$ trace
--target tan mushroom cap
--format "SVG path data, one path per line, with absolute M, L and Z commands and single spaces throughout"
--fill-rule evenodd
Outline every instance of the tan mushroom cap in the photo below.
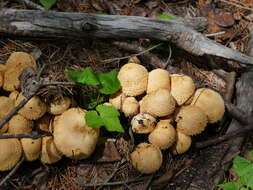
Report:
M 140 105 L 140 110 L 145 113 L 147 113 L 156 117 L 161 117 L 169 115 L 173 113 L 175 109 L 176 103 L 176 102 L 171 94 L 168 90 L 164 89 L 159 89 L 156 91 L 154 91 L 144 97 Z
M 170 90 L 170 76 L 167 70 L 161 69 L 155 69 L 150 72 L 149 71 L 148 80 L 147 93 L 149 93 L 153 91 L 155 91 L 161 88 L 165 89 Z
M 4 96 L 0 96 L 0 118 L 4 118 L 4 116 L 8 114 L 14 107 L 14 102 L 13 100 L 9 98 Z
M 42 147 L 40 157 L 41 162 L 45 164 L 51 164 L 55 163 L 61 159 L 62 158 L 62 154 L 57 148 L 55 144 L 52 136 L 44 136 L 46 137 L 42 137 Z
M 39 97 L 37 96 L 35 96 L 31 98 L 25 106 L 20 109 L 18 113 L 25 117 L 26 118 L 30 120 L 34 120 L 38 119 L 43 116 L 46 112 L 47 111 L 47 107 L 45 103 L 41 101 Z M 20 93 L 15 103 L 16 107 L 25 97 Z
M 158 122 L 157 125 L 154 130 L 150 133 L 148 138 L 150 143 L 155 145 L 161 149 L 166 149 L 172 146 L 176 139 L 176 132 L 173 126 L 171 125 L 169 120 L 162 120 Z
M 6 62 L 5 65 L 8 71 L 9 68 L 20 66 L 18 65 L 25 66 L 36 67 L 36 63 L 33 57 L 27 53 L 25 52 L 15 52 L 13 53 L 12 53 Z
M 108 102 L 104 102 L 106 103 L 103 103 L 103 105 L 110 106 L 114 106 L 110 103 Z
M 203 110 L 203 112 L 207 115 L 208 119 L 208 122 L 213 123 L 214 123 L 222 119 L 223 116 L 225 111 L 225 106 L 224 101 L 220 94 L 211 89 L 205 88 L 200 88 L 195 92 L 191 105 L 194 105 L 198 107 Z
M 121 67 L 121 68 L 118 74 L 118 78 L 120 81 L 122 87 L 122 91 L 125 95 L 130 96 L 137 96 L 142 94 L 146 91 L 147 87 L 148 77 L 148 73 L 147 69 L 143 66 L 138 64 L 132 63 L 128 63 Z
M 17 100 L 19 93 L 18 91 L 13 91 L 9 94 L 9 98 L 13 100 L 15 102 Z
M 205 128 L 207 124 L 208 120 L 207 119 L 207 115 L 199 108 L 195 106 L 183 106 L 179 111 L 179 112 L 176 116 L 177 127 L 177 131 L 189 136 L 198 134 L 202 132 Z
M 126 95 L 121 92 L 123 91 L 120 91 L 116 92 L 117 93 L 111 95 L 109 99 L 109 103 L 118 110 L 121 110 L 122 106 L 123 103 L 126 98 Z
M 42 142 L 41 138 L 36 139 L 28 138 L 23 138 L 20 140 L 22 145 L 24 155 L 26 160 L 29 161 L 33 161 L 39 158 L 41 151 L 42 146 Z
M 172 152 L 174 155 L 179 154 L 185 153 L 190 147 L 192 142 L 191 137 L 182 133 L 178 132 L 177 133 L 176 138 L 176 142 L 172 148 Z
M 0 64 L 0 72 L 3 73 L 7 70 L 7 68 L 5 64 Z
M 156 172 L 161 167 L 163 159 L 163 157 L 160 149 L 154 145 L 146 143 L 140 143 L 131 154 L 130 156 L 133 167 L 137 169 L 140 172 L 146 174 L 148 174 Z
M 50 122 L 52 118 L 52 116 L 48 114 L 43 115 L 42 117 L 35 121 L 35 128 L 39 130 L 49 132 L 50 130 L 49 131 Z
M 122 107 L 122 111 L 125 115 L 125 116 L 129 117 L 127 116 L 133 116 L 139 113 L 139 102 L 133 97 L 127 97 L 124 101 Z
M 71 104 L 71 99 L 68 97 L 61 97 L 63 98 L 56 99 L 52 101 L 48 107 L 48 113 L 55 115 L 57 115 L 61 114 L 69 108 Z
M 145 134 L 149 133 L 153 131 L 156 125 L 156 119 L 152 116 L 148 114 L 142 113 L 140 113 L 132 118 L 131 123 L 132 131 L 135 133 L 141 134 Z
M 5 124 L 0 130 L 0 134 L 4 134 L 8 129 L 9 125 L 9 122 Z M 0 121 L 4 118 L 0 116 Z
M 22 149 L 20 141 L 17 139 L 13 138 L 11 139 L 0 139 L 0 171 L 6 171 L 12 169 L 17 163 L 20 159 L 22 155 Z
M 12 134 L 16 134 L 31 133 L 33 128 L 33 121 L 27 119 L 21 115 L 19 114 L 16 115 L 15 114 L 9 122 L 9 124 L 8 133 Z
M 177 74 L 173 74 L 172 76 L 171 74 L 171 93 L 173 97 L 174 97 L 178 105 L 182 105 L 183 104 L 192 96 L 194 92 L 196 87 L 195 86 L 194 82 L 191 77 L 184 75 Z
M 130 63 L 141 64 L 140 60 L 135 56 L 133 56 L 129 58 L 128 63 Z
M 57 119 L 54 123 L 54 131 L 53 133 L 54 137 L 54 141 L 58 150 L 68 157 L 79 160 L 84 159 L 88 157 L 92 154 L 95 149 L 98 140 L 99 134 L 99 129 L 88 127 L 85 122 L 85 110 L 78 108 L 71 108 L 66 111 L 61 115 Z
M 1 71 L 0 73 L 0 87 L 2 87 L 4 83 L 4 75 Z

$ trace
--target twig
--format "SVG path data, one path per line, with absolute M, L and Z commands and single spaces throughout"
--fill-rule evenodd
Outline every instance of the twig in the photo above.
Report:
M 218 1 L 226 3 L 237 7 L 243 9 L 253 11 L 253 8 L 250 8 L 243 6 L 237 4 L 226 0 L 218 0 Z
M 4 185 L 4 183 L 6 183 L 18 169 L 23 162 L 24 161 L 24 157 L 21 158 L 21 159 L 15 166 L 8 174 L 0 183 L 0 187 Z
M 30 134 L 18 134 L 4 135 L 0 135 L 0 139 L 4 139 L 17 138 L 28 138 L 37 139 L 44 136 L 52 136 L 52 134 L 48 133 L 40 134 L 36 131 L 34 131 Z
M 205 34 L 206 37 L 211 37 L 224 34 L 227 33 L 225 31 L 221 31 L 221 32 L 212 33 L 208 34 Z
M 41 87 L 48 86 L 60 85 L 69 86 L 75 86 L 79 84 L 72 82 L 43 82 L 41 85 Z
M 226 79 L 226 90 L 225 97 L 224 97 L 226 101 L 232 102 L 231 101 L 233 96 L 235 83 L 236 76 L 236 72 L 229 72 L 231 73 L 227 73 L 226 77 L 225 81 Z
M 149 176 L 149 178 L 146 183 L 143 189 L 144 190 L 148 190 L 154 177 L 154 174 L 153 174 Z
M 28 7 L 39 10 L 45 10 L 43 7 L 29 0 L 17 0 L 21 3 L 23 3 L 27 5 Z

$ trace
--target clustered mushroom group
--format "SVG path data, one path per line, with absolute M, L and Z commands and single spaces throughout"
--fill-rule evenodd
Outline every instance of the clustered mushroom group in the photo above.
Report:
M 222 119 L 225 111 L 224 101 L 220 94 L 209 88 L 201 88 L 197 89 L 194 82 L 191 77 L 181 74 L 174 74 L 170 75 L 168 71 L 163 69 L 155 69 L 149 72 L 145 67 L 141 65 L 137 57 L 131 57 L 129 62 L 121 67 L 118 75 L 122 88 L 120 91 L 112 95 L 109 100 L 109 104 L 122 111 L 126 116 L 131 118 L 131 128 L 134 133 L 148 135 L 147 142 L 140 143 L 131 154 L 130 157 L 132 163 L 135 168 L 142 173 L 152 173 L 156 171 L 161 167 L 163 159 L 161 150 L 170 149 L 173 155 L 185 153 L 190 147 L 192 142 L 191 136 L 199 134 L 205 129 L 208 123 L 215 123 Z

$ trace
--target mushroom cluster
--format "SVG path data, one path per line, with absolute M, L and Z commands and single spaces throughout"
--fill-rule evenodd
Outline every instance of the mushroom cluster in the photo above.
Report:
M 174 74 L 170 75 L 168 71 L 163 69 L 155 69 L 149 72 L 145 67 L 141 65 L 137 57 L 130 58 L 129 62 L 121 67 L 118 75 L 122 88 L 122 90 L 110 96 L 109 103 L 117 109 L 123 112 L 126 117 L 131 117 L 131 128 L 134 133 L 143 134 L 147 135 L 147 142 L 140 143 L 131 154 L 131 161 L 134 167 L 142 173 L 152 173 L 158 170 L 162 164 L 162 154 L 161 150 L 170 149 L 173 155 L 185 153 L 190 147 L 192 142 L 191 136 L 199 134 L 205 129 L 208 123 L 215 123 L 222 119 L 225 111 L 225 107 L 223 99 L 220 94 L 209 88 L 203 88 L 197 89 L 194 82 L 191 77 L 181 74 Z
M 44 103 L 37 95 L 30 99 L 26 105 L 19 110 L 17 114 L 12 117 L 10 121 L 0 129 L 0 135 L 25 134 L 30 134 L 35 131 L 40 132 L 42 131 L 51 133 L 53 136 L 45 136 L 35 139 L 30 138 L 0 139 L 0 171 L 4 171 L 9 170 L 15 166 L 23 155 L 26 161 L 33 161 L 38 159 L 45 164 L 51 164 L 59 161 L 62 157 L 64 155 L 73 159 L 83 159 L 89 157 L 93 152 L 96 146 L 99 135 L 99 129 L 94 129 L 87 126 L 85 122 L 84 117 L 86 111 L 80 108 L 73 106 L 71 98 L 67 97 L 63 97 L 52 100 L 49 104 Z M 23 52 L 16 52 L 11 54 L 5 64 L 0 64 L 0 85 L 9 95 L 8 97 L 1 95 L 0 98 L 0 119 L 2 119 L 16 106 L 23 100 L 26 98 L 20 91 L 20 85 L 19 76 L 24 69 L 28 67 L 36 68 L 36 63 L 32 56 Z

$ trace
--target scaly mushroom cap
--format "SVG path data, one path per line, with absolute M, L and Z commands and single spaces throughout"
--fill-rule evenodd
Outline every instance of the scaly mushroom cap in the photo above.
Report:
M 205 128 L 207 124 L 208 120 L 207 119 L 207 115 L 199 108 L 195 106 L 183 106 L 185 107 L 181 107 L 181 108 L 176 116 L 177 127 L 177 131 L 179 131 L 184 134 L 189 136 L 198 134 L 202 132 Z
M 140 113 L 132 118 L 131 123 L 132 129 L 134 133 L 145 134 L 149 133 L 153 131 L 156 125 L 156 119 L 152 116 L 148 114 L 142 113 Z
M 66 156 L 71 158 L 81 160 L 79 159 L 84 159 L 88 157 L 92 154 L 95 149 L 98 140 L 99 134 L 99 129 L 88 127 L 85 122 L 85 110 L 78 108 L 71 108 L 66 111 L 61 115 L 57 119 L 54 123 L 54 131 L 53 133 L 54 137 L 54 141 L 58 150 Z
M 203 112 L 207 115 L 208 119 L 208 122 L 213 123 L 214 123 L 222 119 L 223 116 L 225 111 L 225 106 L 224 101 L 220 94 L 216 92 L 213 90 L 206 88 L 200 88 L 195 92 L 191 105 L 194 105 L 198 107 L 203 110 Z
M 27 53 L 23 52 L 16 52 L 12 53 L 6 62 L 5 65 L 8 71 L 9 68 L 16 67 L 20 65 L 23 66 L 36 67 L 36 63 L 33 57 Z
M 22 146 L 25 158 L 28 161 L 33 161 L 39 158 L 41 151 L 42 145 L 41 138 L 35 139 L 27 138 L 23 138 L 19 141 L 21 141 Z
M 168 90 L 164 89 L 159 89 L 156 91 L 154 91 L 144 97 L 140 105 L 140 110 L 144 113 L 148 113 L 156 117 L 160 117 L 169 115 L 173 113 L 174 112 L 176 103 L 174 99 Z
M 31 98 L 25 106 L 20 109 L 18 113 L 25 117 L 26 118 L 30 120 L 35 120 L 40 118 L 44 115 L 47 110 L 47 108 L 46 104 L 42 102 L 38 96 L 35 96 Z M 15 103 L 16 107 L 25 97 L 20 93 Z
M 62 154 L 57 148 L 55 144 L 52 136 L 44 136 L 46 137 L 42 137 L 42 147 L 40 157 L 41 162 L 45 164 L 51 164 L 55 163 L 61 159 L 62 158 Z
M 15 102 L 17 100 L 19 93 L 18 91 L 13 91 L 9 94 L 9 98 L 13 100 Z
M 146 143 L 141 143 L 135 148 L 134 152 L 132 152 L 130 156 L 133 167 L 137 169 L 140 172 L 146 174 L 148 174 L 156 172 L 160 168 L 162 164 L 163 158 L 162 154 L 159 148 L 154 145 Z
M 121 110 L 122 106 L 123 103 L 126 98 L 126 95 L 124 94 L 120 91 L 116 92 L 116 93 L 111 95 L 109 99 L 109 103 L 118 110 Z
M 49 132 L 50 121 L 52 118 L 52 116 L 48 114 L 43 115 L 40 119 L 39 119 L 35 121 L 35 128 L 39 130 Z
M 0 171 L 6 171 L 12 169 L 17 163 L 20 159 L 22 155 L 22 149 L 20 141 L 17 139 L 13 138 L 11 139 L 0 139 Z
M 4 96 L 0 96 L 0 118 L 4 118 L 4 116 L 8 114 L 14 107 L 14 102 L 13 100 L 9 98 Z
M 135 56 L 133 56 L 129 58 L 128 63 L 130 63 L 141 64 L 140 60 Z
M 133 97 L 127 97 L 124 101 L 122 107 L 122 111 L 125 115 L 125 116 L 129 117 L 127 116 L 132 116 L 138 114 L 139 112 L 139 102 Z
M 161 149 L 166 149 L 172 146 L 176 139 L 176 132 L 173 126 L 171 125 L 169 120 L 162 120 L 158 122 L 157 125 L 154 130 L 150 133 L 148 138 L 150 143 L 155 145 Z
M 61 114 L 69 108 L 71 103 L 71 99 L 68 97 L 64 97 L 62 98 L 56 99 L 52 101 L 48 107 L 48 113 L 55 115 L 57 115 Z
M 122 91 L 125 95 L 130 96 L 137 96 L 142 94 L 146 91 L 147 87 L 148 77 L 148 73 L 147 69 L 143 66 L 138 64 L 132 63 L 128 63 L 121 67 L 121 68 L 118 74 L 118 78 L 120 81 L 122 87 Z
M 15 114 L 9 122 L 9 126 L 8 133 L 12 134 L 16 134 L 31 133 L 33 128 L 33 121 L 27 119 L 21 115 L 19 114 L 16 115 Z
M 190 147 L 191 145 L 191 141 L 192 143 L 191 137 L 177 131 L 176 140 L 176 142 L 172 148 L 172 152 L 174 155 L 179 154 L 185 153 Z
M 170 90 L 170 77 L 168 71 L 167 71 L 163 69 L 156 69 L 149 72 L 148 79 L 147 93 L 149 93 L 157 90 L 161 88 L 165 89 Z
M 183 104 L 192 96 L 194 92 L 196 87 L 195 86 L 194 82 L 191 77 L 184 75 L 174 74 L 172 75 L 171 76 L 171 93 L 172 95 L 175 99 L 178 105 L 182 105 Z

